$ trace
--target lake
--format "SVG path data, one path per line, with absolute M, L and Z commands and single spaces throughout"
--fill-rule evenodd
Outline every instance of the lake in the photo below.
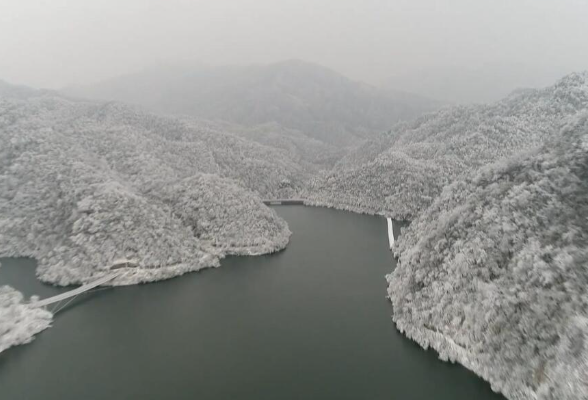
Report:
M 0 400 L 182 399 L 199 400 L 249 399 L 253 400 L 328 399 L 468 400 L 505 399 L 491 390 L 488 384 L 461 366 L 441 362 L 434 351 L 425 351 L 396 330 L 391 318 L 392 308 L 386 297 L 385 275 L 393 270 L 394 262 L 389 250 L 385 218 L 312 207 L 284 206 L 274 208 L 288 222 L 293 233 L 288 249 L 277 254 L 259 257 L 231 257 L 223 260 L 222 266 L 158 283 L 105 289 L 85 295 L 57 314 L 52 327 L 42 333 L 30 344 L 9 349 L 0 355 Z M 10 284 L 28 295 L 37 294 L 46 297 L 65 290 L 44 285 L 34 279 L 34 261 L 26 259 L 4 259 L 0 271 L 0 284 Z

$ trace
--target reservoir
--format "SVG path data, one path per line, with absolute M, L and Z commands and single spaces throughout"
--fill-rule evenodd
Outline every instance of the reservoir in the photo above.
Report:
M 461 366 L 440 361 L 433 350 L 426 351 L 396 331 L 391 317 L 392 309 L 386 297 L 385 275 L 394 269 L 394 260 L 389 249 L 386 219 L 321 208 L 294 206 L 282 206 L 274 208 L 288 222 L 293 235 L 286 251 L 262 257 L 232 257 L 225 259 L 220 267 L 152 284 L 107 289 L 81 296 L 56 316 L 52 327 L 39 335 L 31 344 L 14 347 L 0 354 L 0 400 L 101 400 L 106 399 L 177 400 L 291 400 L 295 399 L 348 400 L 468 400 L 505 399 L 491 390 L 488 384 Z M 34 279 L 34 261 L 26 259 L 3 259 L 0 269 L 0 285 L 9 284 L 28 295 L 39 294 L 42 299 L 65 290 L 44 285 Z

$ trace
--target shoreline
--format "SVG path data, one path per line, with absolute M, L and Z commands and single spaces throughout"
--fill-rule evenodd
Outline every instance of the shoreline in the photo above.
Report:
M 121 274 L 120 279 L 116 279 L 103 286 L 112 287 L 119 287 L 153 283 L 179 277 L 189 273 L 202 271 L 207 269 L 220 267 L 220 261 L 227 257 L 251 257 L 271 254 L 283 251 L 287 246 L 292 232 L 288 233 L 287 239 L 273 248 L 267 244 L 261 246 L 239 247 L 234 249 L 226 248 L 218 248 L 216 256 L 208 255 L 204 257 L 209 261 L 202 265 L 192 266 L 185 263 L 181 263 L 163 267 L 153 268 L 125 268 L 125 273 Z M 415 342 L 425 350 L 430 347 L 436 351 L 440 360 L 447 362 L 457 362 L 491 384 L 492 390 L 504 393 L 503 388 L 497 388 L 495 382 L 491 382 L 487 378 L 462 348 L 436 332 L 422 332 L 415 327 L 402 326 L 392 317 L 393 321 L 396 328 L 405 338 Z M 397 241 L 394 235 L 394 222 L 392 218 L 385 216 L 383 212 L 372 213 L 360 212 L 335 206 L 329 206 L 302 199 L 279 199 L 275 200 L 262 200 L 266 206 L 295 206 L 300 205 L 310 207 L 317 207 L 337 210 L 362 215 L 383 216 L 387 222 L 387 234 L 390 252 Z M 37 275 L 36 279 L 45 284 L 56 287 L 65 287 L 69 286 L 57 285 Z M 22 344 L 30 343 L 41 330 L 22 341 L 6 348 Z M 21 306 L 34 310 L 39 309 L 27 303 L 21 303 Z M 512 397 L 518 399 L 529 399 L 533 397 Z M 52 324 L 48 324 L 43 330 L 49 328 Z M 13 256 L 9 258 L 20 258 Z

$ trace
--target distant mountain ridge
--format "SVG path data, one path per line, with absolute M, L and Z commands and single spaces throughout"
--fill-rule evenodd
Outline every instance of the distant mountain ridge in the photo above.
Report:
M 17 85 L 6 82 L 0 79 L 0 96 L 10 97 L 11 98 L 26 99 L 27 97 L 36 96 L 50 92 L 51 91 L 45 90 L 34 89 L 27 86 L 21 85 Z
M 438 103 L 418 96 L 405 93 L 382 90 L 360 82 L 356 82 L 324 67 L 296 60 L 266 65 L 210 67 L 167 67 L 147 70 L 110 79 L 93 85 L 66 88 L 63 93 L 87 98 L 122 101 L 141 105 L 155 111 L 228 121 L 245 125 L 255 125 L 274 122 L 286 128 L 299 130 L 308 136 L 330 144 L 349 145 L 370 137 L 375 133 L 388 129 L 398 121 L 412 119 L 423 113 L 438 107 Z

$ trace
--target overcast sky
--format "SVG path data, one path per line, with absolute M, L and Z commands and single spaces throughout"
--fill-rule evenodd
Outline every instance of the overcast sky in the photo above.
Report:
M 412 71 L 452 66 L 474 69 L 490 65 L 532 66 L 540 76 L 544 71 L 588 69 L 588 0 L 220 0 L 0 0 L 0 79 L 40 87 L 59 87 L 70 84 L 91 82 L 161 63 L 250 64 L 296 58 L 318 63 L 354 78 L 374 83 Z

